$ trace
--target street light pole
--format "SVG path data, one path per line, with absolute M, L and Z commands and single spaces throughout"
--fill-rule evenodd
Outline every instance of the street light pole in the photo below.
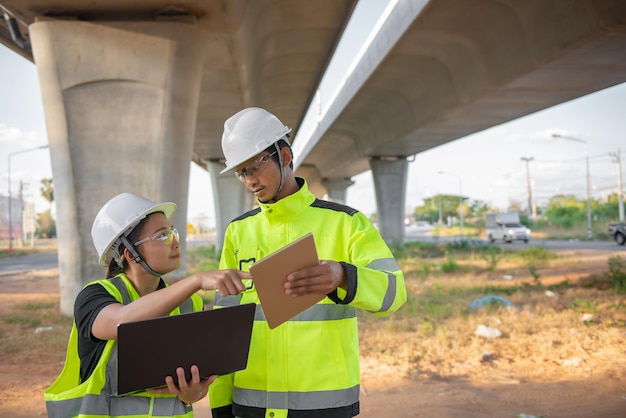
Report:
M 11 184 L 11 158 L 15 155 L 41 149 L 49 148 L 47 144 L 42 146 L 36 147 L 14 152 L 8 155 L 8 217 L 9 237 L 9 241 L 8 254 L 12 255 L 13 251 L 13 247 L 12 222 L 12 207 Z
M 615 158 L 615 162 L 617 163 L 618 173 L 618 200 L 619 220 L 620 224 L 624 222 L 624 211 L 623 190 L 622 181 L 621 158 L 621 152 L 619 147 L 616 153 L 609 153 L 610 156 Z
M 588 142 L 579 138 L 571 137 L 559 134 L 553 134 L 552 137 L 555 138 L 560 138 L 569 140 L 585 144 L 586 164 L 586 171 L 587 193 L 587 226 L 588 238 L 592 240 L 592 222 L 590 201 L 591 197 L 591 186 L 589 166 L 589 159 Z
M 463 238 L 465 237 L 464 232 L 464 222 L 462 206 L 463 199 L 462 196 L 462 189 L 461 176 L 457 174 L 443 171 L 439 171 L 439 174 L 447 174 L 452 176 L 456 176 L 458 178 L 459 188 L 459 211 L 460 227 L 461 237 Z
M 527 180 L 528 200 L 528 212 L 532 219 L 534 220 L 535 219 L 534 206 L 533 204 L 531 183 L 529 166 L 529 162 L 535 159 L 533 158 L 535 157 L 521 157 L 521 161 L 525 161 L 526 163 Z

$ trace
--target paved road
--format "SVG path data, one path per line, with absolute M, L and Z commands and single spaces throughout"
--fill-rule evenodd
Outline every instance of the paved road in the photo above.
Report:
M 612 241 L 596 241 L 574 240 L 532 240 L 527 243 L 520 241 L 515 241 L 511 243 L 505 243 L 501 241 L 494 242 L 493 244 L 506 249 L 519 250 L 533 246 L 542 246 L 551 249 L 594 249 L 621 252 L 626 252 L 626 246 L 620 246 Z M 412 236 L 406 236 L 405 242 L 414 242 L 416 241 L 434 243 L 448 243 L 462 240 L 462 237 L 434 237 L 421 235 L 421 236 L 414 235 Z M 490 243 L 486 239 L 478 238 L 467 238 L 472 243 L 485 245 Z
M 613 240 L 601 241 L 595 240 L 591 241 L 583 240 L 531 240 L 527 243 L 520 241 L 515 241 L 511 243 L 505 243 L 501 241 L 494 242 L 494 245 L 504 248 L 514 250 L 521 250 L 530 246 L 541 246 L 552 249 L 566 250 L 569 249 L 593 249 L 620 252 L 626 252 L 626 246 L 617 245 Z M 447 243 L 462 240 L 462 237 L 440 237 L 427 235 L 430 231 L 427 229 L 407 228 L 405 231 L 405 242 L 412 242 L 416 241 L 434 243 Z M 470 242 L 478 244 L 488 244 L 487 240 L 483 238 L 465 238 Z
M 494 244 L 506 249 L 510 249 L 516 251 L 532 246 L 543 246 L 550 249 L 566 250 L 585 249 L 593 249 L 611 251 L 618 253 L 623 253 L 626 257 L 626 246 L 619 246 L 613 241 L 555 240 L 548 241 L 540 240 L 532 240 L 528 243 L 518 242 L 509 243 L 497 242 Z M 0 260 L 0 276 L 10 275 L 35 270 L 54 268 L 58 267 L 58 257 L 56 251 L 51 252 L 46 252 L 34 255 L 7 257 Z M 437 242 L 446 243 L 459 241 L 462 237 L 433 237 L 425 234 L 429 231 L 411 230 L 407 229 L 405 242 L 417 241 L 434 243 Z M 188 242 L 188 248 L 213 243 L 210 239 L 200 239 L 193 242 Z M 474 243 L 487 244 L 488 240 L 473 238 L 469 240 Z
M 37 254 L 21 256 L 13 256 L 0 259 L 0 276 L 16 274 L 34 270 L 49 269 L 58 267 L 58 255 L 56 251 L 52 251 L 50 252 L 44 252 Z

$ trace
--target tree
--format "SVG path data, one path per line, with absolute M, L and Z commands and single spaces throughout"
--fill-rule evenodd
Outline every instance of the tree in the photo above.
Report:
M 50 209 L 42 213 L 37 214 L 37 221 L 38 227 L 36 232 L 37 236 L 51 238 L 56 237 L 56 223 L 52 216 L 52 204 L 54 200 L 53 180 L 50 178 L 45 178 L 41 180 L 40 194 L 49 204 Z
M 37 214 L 37 223 L 38 227 L 36 232 L 36 236 L 48 238 L 52 238 L 56 237 L 56 225 L 55 220 L 52 218 L 50 210 Z
M 50 210 L 51 210 L 54 199 L 53 182 L 51 178 L 45 178 L 41 180 L 41 184 L 40 191 L 42 197 L 48 202 L 50 206 Z
M 577 224 L 586 220 L 586 202 L 579 200 L 573 195 L 561 195 L 552 196 L 543 214 L 544 218 L 552 225 L 568 228 L 572 227 Z
M 485 217 L 485 213 L 493 211 L 493 209 L 489 207 L 487 203 L 481 200 L 471 200 L 469 205 L 470 211 L 471 216 L 477 218 L 483 219 Z
M 432 197 L 424 199 L 424 205 L 416 207 L 414 211 L 414 216 L 416 220 L 422 220 L 434 223 L 438 222 L 441 217 L 442 221 L 448 217 L 453 217 L 458 218 L 459 212 L 459 195 L 444 195 L 440 194 Z M 465 216 L 467 213 L 467 198 L 462 196 L 463 202 L 463 212 Z

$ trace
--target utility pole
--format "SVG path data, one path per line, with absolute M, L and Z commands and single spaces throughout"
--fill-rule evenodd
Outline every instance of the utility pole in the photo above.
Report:
M 441 193 L 438 198 L 438 209 L 439 215 L 438 224 L 440 227 L 444 224 L 442 222 L 443 218 L 443 211 Z
M 624 208 L 623 189 L 622 182 L 621 159 L 621 155 L 620 150 L 618 147 L 616 153 L 609 153 L 609 155 L 615 159 L 612 161 L 617 163 L 618 173 L 618 198 L 619 218 L 619 222 L 622 223 L 624 222 Z
M 12 232 L 13 228 L 12 221 L 12 208 L 11 185 L 11 158 L 15 155 L 40 149 L 48 148 L 48 145 L 41 146 L 18 151 L 9 154 L 8 157 L 8 206 L 9 212 L 8 216 L 9 236 L 9 242 L 8 255 L 13 255 L 13 236 Z
M 21 232 L 19 241 L 20 245 L 23 245 L 24 241 L 24 200 L 23 195 L 24 185 L 23 180 L 20 179 L 19 187 L 19 191 L 20 213 L 20 232 Z
M 521 161 L 524 161 L 526 164 L 527 182 L 528 204 L 528 212 L 533 220 L 536 218 L 535 207 L 533 204 L 533 198 L 532 193 L 531 180 L 529 166 L 530 161 L 534 160 L 534 157 L 521 157 Z

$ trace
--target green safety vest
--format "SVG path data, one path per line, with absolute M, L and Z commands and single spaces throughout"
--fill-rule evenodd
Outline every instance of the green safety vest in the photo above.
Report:
M 274 329 L 268 327 L 252 280 L 246 280 L 247 288 L 242 294 L 223 297 L 216 295 L 215 307 L 221 307 L 255 302 L 257 306 L 247 367 L 232 374 L 221 376 L 208 388 L 214 417 L 228 416 L 233 411 L 236 416 L 264 416 L 270 418 L 313 416 L 306 411 L 324 411 L 323 416 L 352 416 L 358 414 L 360 379 L 357 309 L 369 311 L 376 315 L 385 316 L 397 310 L 406 300 L 406 289 L 402 272 L 390 250 L 378 232 L 362 213 L 343 205 L 316 199 L 302 179 L 298 179 L 301 190 L 273 204 L 259 203 L 259 207 L 237 218 L 228 225 L 219 268 L 235 268 L 247 271 L 250 265 L 309 232 L 313 232 L 319 259 L 341 261 L 348 275 L 348 292 L 339 289 L 315 305 Z
M 95 369 L 86 381 L 80 383 L 80 359 L 78 353 L 78 331 L 74 321 L 68 345 L 64 368 L 53 384 L 43 392 L 49 418 L 62 418 L 77 417 L 81 418 L 104 417 L 180 417 L 193 418 L 192 406 L 186 406 L 173 394 L 154 394 L 143 392 L 121 396 L 117 396 L 117 358 L 116 339 L 108 341 Z M 119 303 L 128 304 L 140 297 L 127 277 L 123 273 L 113 278 L 93 282 L 86 285 L 101 284 Z M 169 314 L 172 315 L 203 310 L 203 300 L 195 294 Z

